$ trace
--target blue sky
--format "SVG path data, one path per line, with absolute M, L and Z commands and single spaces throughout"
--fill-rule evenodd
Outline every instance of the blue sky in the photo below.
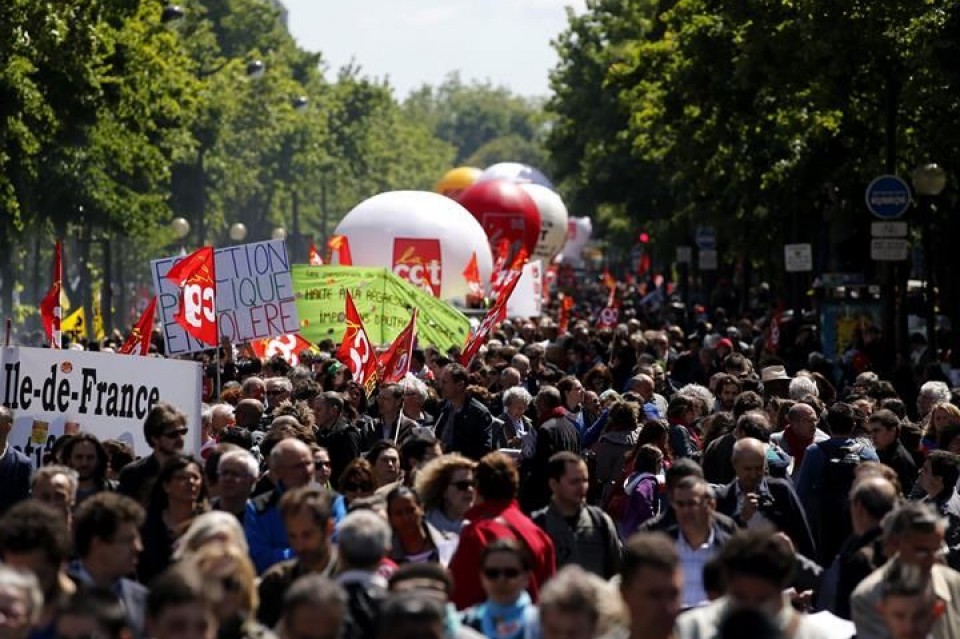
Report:
M 332 71 L 354 59 L 368 75 L 388 77 L 400 97 L 424 83 L 437 84 L 451 71 L 459 70 L 463 79 L 489 80 L 524 95 L 548 95 L 548 73 L 557 61 L 550 41 L 566 27 L 566 5 L 583 12 L 584 0 L 283 0 L 289 11 L 289 28 L 301 46 L 308 50 L 322 52 Z

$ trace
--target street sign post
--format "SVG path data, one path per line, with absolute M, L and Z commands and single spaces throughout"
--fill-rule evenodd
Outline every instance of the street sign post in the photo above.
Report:
M 907 259 L 909 251 L 909 243 L 907 239 L 901 238 L 873 238 L 871 241 L 871 259 L 875 261 L 903 261 Z
M 866 206 L 874 216 L 885 220 L 898 218 L 906 212 L 912 201 L 910 189 L 904 180 L 894 175 L 882 175 L 877 177 L 868 185 L 865 195 Z
M 871 236 L 877 238 L 902 238 L 908 236 L 908 223 L 904 221 L 891 222 L 891 221 L 871 222 Z
M 813 271 L 812 245 L 808 243 L 800 243 L 796 244 L 784 244 L 785 270 L 788 272 L 808 272 Z
M 696 228 L 695 237 L 695 242 L 699 250 L 709 250 L 716 249 L 716 232 L 715 228 L 708 226 L 700 226 Z

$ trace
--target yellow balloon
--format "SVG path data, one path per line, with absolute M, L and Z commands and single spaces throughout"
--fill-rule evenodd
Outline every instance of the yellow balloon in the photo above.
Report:
M 436 192 L 451 198 L 456 199 L 462 191 L 475 183 L 482 172 L 481 169 L 472 167 L 458 167 L 449 171 L 439 180 L 434 189 Z

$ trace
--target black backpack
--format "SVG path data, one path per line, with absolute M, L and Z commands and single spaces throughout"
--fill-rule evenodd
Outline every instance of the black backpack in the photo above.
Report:
M 862 461 L 861 454 L 865 444 L 854 440 L 841 444 L 827 441 L 816 444 L 825 457 L 822 479 L 818 488 L 818 496 L 820 505 L 818 518 L 821 562 L 828 565 L 852 531 L 849 503 L 849 494 L 854 482 L 857 468 Z

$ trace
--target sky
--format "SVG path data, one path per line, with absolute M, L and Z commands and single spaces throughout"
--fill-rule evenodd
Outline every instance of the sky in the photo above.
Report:
M 565 7 L 570 6 L 577 12 L 584 11 L 584 0 L 283 0 L 289 12 L 289 28 L 301 47 L 313 52 L 321 52 L 329 66 L 328 77 L 353 59 L 365 74 L 380 78 L 387 77 L 401 99 L 424 83 L 440 84 L 449 72 L 459 70 L 463 80 L 486 80 L 526 96 L 545 96 L 549 94 L 548 75 L 558 60 L 550 41 L 565 29 L 567 23 Z

